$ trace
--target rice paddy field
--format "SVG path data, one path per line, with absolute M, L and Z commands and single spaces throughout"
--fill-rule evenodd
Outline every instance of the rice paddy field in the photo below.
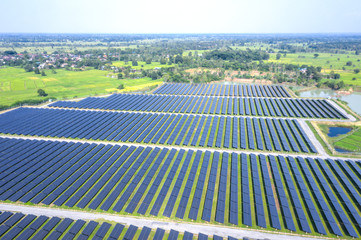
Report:
M 155 87 L 163 82 L 160 80 L 151 80 L 150 78 L 130 79 L 122 79 L 120 80 L 106 76 L 108 72 L 99 70 L 73 71 L 69 71 L 62 69 L 57 69 L 55 74 L 50 71 L 52 70 L 45 70 L 46 76 L 42 76 L 33 72 L 25 72 L 24 69 L 18 68 L 9 67 L 0 69 L 0 105 L 4 106 L 8 106 L 20 101 L 32 99 L 39 100 L 43 98 L 38 96 L 37 90 L 41 88 L 51 97 L 58 99 L 62 99 L 92 96 L 117 92 L 125 92 L 140 91 L 145 89 Z M 121 84 L 124 84 L 124 89 L 118 91 L 117 87 Z
M 361 128 L 358 128 L 353 132 L 345 137 L 336 142 L 335 141 L 335 146 L 349 151 L 356 152 L 361 152 L 361 145 L 360 147 L 361 139 Z

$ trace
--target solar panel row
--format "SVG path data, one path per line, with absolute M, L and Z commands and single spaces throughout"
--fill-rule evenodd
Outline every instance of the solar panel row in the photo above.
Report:
M 253 149 L 275 151 L 316 152 L 315 148 L 299 124 L 296 120 L 272 120 L 267 119 L 267 126 L 264 119 L 254 118 L 243 118 L 202 116 L 200 122 L 198 116 L 191 115 L 169 114 L 123 113 L 71 110 L 24 108 L 19 109 L 0 115 L 0 133 L 38 136 L 61 137 L 84 139 L 145 143 L 173 145 L 194 146 L 224 148 Z
M 146 226 L 140 227 L 133 225 L 125 225 L 117 223 L 110 223 L 106 222 L 100 223 L 95 221 L 75 220 L 68 218 L 63 219 L 56 217 L 38 216 L 30 214 L 26 215 L 21 213 L 5 212 L 0 212 L 0 235 L 1 239 L 16 239 L 20 240 L 27 239 L 108 239 L 116 240 L 114 239 L 147 239 L 151 236 L 156 240 L 167 239 L 174 240 L 183 235 L 183 239 L 191 239 L 196 235 L 189 232 L 180 232 L 173 229 L 169 230 L 168 238 L 166 238 L 166 230 L 161 228 L 152 229 Z M 198 239 L 208 239 L 208 235 L 202 233 L 198 233 Z M 224 239 L 217 235 L 213 235 L 213 239 Z M 229 236 L 228 239 L 237 239 Z M 137 238 L 135 237 L 137 233 L 139 234 Z
M 293 99 L 263 98 L 244 98 L 212 97 L 174 96 L 141 95 L 139 94 L 114 94 L 105 98 L 99 98 L 89 97 L 77 102 L 65 101 L 60 101 L 50 104 L 49 107 L 88 109 L 99 109 L 112 110 L 131 111 L 154 112 L 160 112 L 198 114 L 238 115 L 248 115 L 258 116 L 281 117 L 304 118 L 323 118 L 342 119 L 347 117 L 330 104 L 328 100 L 310 99 Z
M 238 216 L 242 217 L 242 223 L 251 226 L 254 219 L 258 227 L 271 228 L 326 234 L 330 232 L 340 236 L 347 235 L 358 238 L 357 230 L 361 221 L 357 210 L 360 206 L 360 177 L 361 169 L 360 162 L 313 159 L 275 157 L 262 155 L 193 151 L 125 146 L 37 140 L 27 140 L 0 138 L 0 200 L 6 200 L 72 206 L 83 208 L 123 211 L 133 213 L 158 215 L 161 209 L 164 216 L 181 218 L 188 217 L 194 220 L 214 221 L 239 225 Z M 55 238 L 64 234 L 64 229 L 68 229 L 74 223 L 68 219 L 61 224 L 59 219 L 55 218 L 46 224 L 42 230 L 37 232 L 39 239 L 49 235 Z M 91 234 L 97 226 L 89 223 L 82 235 Z M 101 238 L 109 226 L 104 225 L 96 236 Z M 18 215 L 11 220 L 17 222 L 22 216 Z M 342 223 L 342 228 L 337 224 Z
M 291 97 L 287 91 L 283 86 L 267 85 L 229 85 L 207 84 L 193 84 L 175 83 L 170 84 L 164 84 L 154 91 L 154 94 L 182 95 L 186 95 L 225 96 L 239 96 L 262 97 Z

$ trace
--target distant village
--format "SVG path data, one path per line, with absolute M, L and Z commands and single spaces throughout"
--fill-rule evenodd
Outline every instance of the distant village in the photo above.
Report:
M 41 54 L 37 53 L 17 53 L 14 51 L 5 51 L 4 53 L 0 53 L 0 66 L 23 66 L 21 67 L 31 66 L 34 70 L 35 68 L 42 69 L 48 69 L 71 68 L 75 69 L 84 70 L 88 66 L 99 68 L 104 67 L 103 65 L 110 62 L 107 55 L 99 55 L 89 54 L 79 55 L 71 53 L 58 53 L 56 52 L 49 54 L 45 52 Z M 113 59 L 119 56 L 112 56 Z

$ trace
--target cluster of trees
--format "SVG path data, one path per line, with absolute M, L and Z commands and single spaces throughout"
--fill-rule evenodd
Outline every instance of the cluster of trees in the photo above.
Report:
M 269 55 L 267 52 L 260 50 L 251 50 L 249 49 L 245 51 L 239 50 L 234 50 L 230 48 L 226 48 L 228 49 L 219 49 L 206 52 L 204 58 L 208 60 L 220 60 L 218 59 L 229 61 L 246 62 L 256 61 L 267 60 L 269 59 Z
M 345 87 L 345 83 L 341 80 L 329 80 L 324 82 L 321 84 L 316 85 L 319 87 L 324 86 L 326 86 L 334 90 L 338 90 L 344 87 Z

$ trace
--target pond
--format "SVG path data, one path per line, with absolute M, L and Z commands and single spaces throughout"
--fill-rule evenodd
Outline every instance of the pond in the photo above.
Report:
M 361 92 L 353 92 L 352 94 L 346 95 L 337 94 L 336 91 L 331 90 L 327 89 L 316 89 L 312 90 L 303 92 L 300 92 L 300 97 L 308 97 L 335 98 L 340 99 L 348 103 L 348 105 L 352 110 L 360 115 L 361 115 Z
M 335 147 L 335 150 L 340 153 L 349 153 L 350 151 L 339 148 Z
M 341 127 L 329 127 L 329 129 L 328 136 L 331 137 L 336 137 L 340 135 L 345 134 L 351 131 L 352 130 L 351 128 Z

